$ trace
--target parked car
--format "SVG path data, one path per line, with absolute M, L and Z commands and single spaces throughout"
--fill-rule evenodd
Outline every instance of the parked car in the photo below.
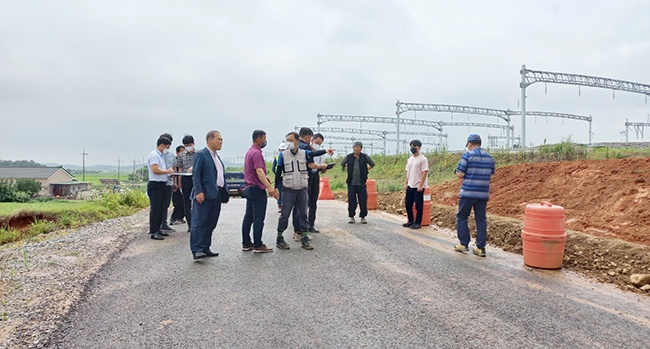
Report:
M 243 172 L 226 172 L 226 188 L 231 196 L 242 196 L 243 198 L 245 185 L 244 174 Z

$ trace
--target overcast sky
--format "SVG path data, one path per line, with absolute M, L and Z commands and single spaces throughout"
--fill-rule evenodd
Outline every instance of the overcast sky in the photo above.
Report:
M 224 139 L 223 156 L 232 159 L 242 156 L 250 146 L 253 129 L 267 130 L 270 151 L 296 126 L 316 126 L 316 114 L 335 114 L 395 116 L 395 101 L 452 104 L 501 109 L 519 109 L 519 68 L 525 63 L 529 69 L 599 76 L 650 84 L 650 2 L 646 0 L 456 1 L 327 0 L 279 1 L 60 1 L 0 0 L 0 159 L 26 159 L 44 163 L 81 164 L 83 147 L 88 154 L 85 164 L 117 164 L 118 157 L 128 164 L 146 157 L 154 147 L 159 133 L 170 132 L 176 146 L 185 134 L 193 134 L 199 147 L 205 146 L 205 133 L 212 128 L 221 131 Z M 593 142 L 621 141 L 625 121 L 648 121 L 650 107 L 644 95 L 584 87 L 537 83 L 528 88 L 527 109 L 593 116 Z M 588 124 L 584 121 L 532 118 L 527 120 L 527 143 L 557 142 L 567 138 L 584 143 L 588 142 Z M 439 113 L 403 113 L 404 118 L 452 121 L 499 122 L 493 117 Z M 501 135 L 501 129 L 445 127 L 451 149 L 461 149 L 468 133 Z M 395 130 L 395 126 L 331 122 L 322 126 Z M 516 137 L 521 134 L 520 118 L 514 119 Z M 395 144 L 388 144 L 388 152 L 395 153 Z

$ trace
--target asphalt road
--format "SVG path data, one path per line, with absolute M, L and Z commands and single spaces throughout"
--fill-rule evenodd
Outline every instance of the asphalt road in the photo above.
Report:
M 304 250 L 286 234 L 291 249 L 261 255 L 241 251 L 241 223 L 245 200 L 234 199 L 224 208 L 213 238 L 213 248 L 221 256 L 196 262 L 192 260 L 185 226 L 175 226 L 179 231 L 163 241 L 150 240 L 145 232 L 131 243 L 118 258 L 106 265 L 92 282 L 83 301 L 70 315 L 65 326 L 55 336 L 53 347 L 78 348 L 487 348 L 646 348 L 650 342 L 650 299 L 623 292 L 609 286 L 591 282 L 569 272 L 536 270 L 522 265 L 522 257 L 487 247 L 487 259 L 452 251 L 453 233 L 426 227 L 418 231 L 402 228 L 403 218 L 372 211 L 366 225 L 347 223 L 346 203 L 334 201 L 320 201 L 317 223 L 322 232 L 313 236 L 314 251 Z M 266 245 L 274 246 L 278 214 L 270 200 L 264 236 Z

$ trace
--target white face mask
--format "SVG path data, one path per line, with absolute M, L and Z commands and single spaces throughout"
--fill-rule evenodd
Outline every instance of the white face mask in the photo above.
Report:
M 295 146 L 293 142 L 287 142 L 287 149 L 289 150 L 293 150 Z
M 313 142 L 312 146 L 314 150 L 318 150 L 322 149 L 322 145 L 321 145 L 314 143 Z
M 164 150 L 163 148 L 163 154 L 168 154 L 169 153 L 169 149 L 165 148 Z
M 192 152 L 194 149 L 194 147 L 192 146 L 188 146 L 185 148 L 187 152 Z

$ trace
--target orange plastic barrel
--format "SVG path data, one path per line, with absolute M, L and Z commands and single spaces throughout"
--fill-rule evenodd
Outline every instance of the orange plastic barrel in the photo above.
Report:
M 558 269 L 562 267 L 566 240 L 564 208 L 547 202 L 543 202 L 539 204 L 530 204 L 526 206 L 525 211 L 524 225 L 522 231 L 523 259 L 525 264 L 532 267 L 546 269 Z
M 320 178 L 319 184 L 320 188 L 318 199 L 319 200 L 333 200 L 334 196 L 331 189 L 330 182 L 330 178 L 326 177 L 322 177 L 324 178 Z
M 422 221 L 421 226 L 429 226 L 431 223 L 431 210 L 432 206 L 430 189 L 431 188 L 427 187 L 424 192 L 423 213 Z M 414 203 L 413 207 L 413 211 L 414 215 L 417 215 L 417 210 Z
M 377 189 L 376 180 L 374 180 L 368 179 L 366 183 L 367 191 L 368 195 L 367 206 L 368 210 L 376 210 L 378 206 L 378 196 Z

